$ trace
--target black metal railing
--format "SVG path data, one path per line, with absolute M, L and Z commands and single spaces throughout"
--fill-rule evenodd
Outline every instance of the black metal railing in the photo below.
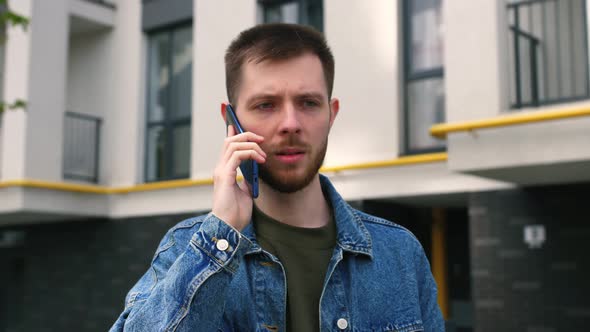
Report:
M 510 48 L 511 104 L 512 108 L 519 108 L 552 104 L 578 100 L 590 97 L 590 88 L 588 68 L 589 64 L 587 39 L 586 4 L 585 0 L 525 0 L 507 4 L 510 36 L 509 50 Z
M 87 181 L 95 183 L 98 183 L 99 165 L 100 129 L 102 120 L 98 117 L 71 112 L 66 112 L 64 122 L 63 159 L 63 177 L 67 179 Z

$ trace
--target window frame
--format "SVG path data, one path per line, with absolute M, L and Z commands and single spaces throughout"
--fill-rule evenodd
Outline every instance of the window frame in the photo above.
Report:
M 167 37 L 170 42 L 167 57 L 168 62 L 167 66 L 171 69 L 173 68 L 173 53 L 174 47 L 173 40 L 173 35 L 175 31 L 189 27 L 194 30 L 193 20 L 191 19 L 168 25 L 152 30 L 146 31 L 148 42 L 146 72 L 146 100 L 144 112 L 145 116 L 144 151 L 144 183 L 155 182 L 190 178 L 190 162 L 191 158 L 189 154 L 189 169 L 186 174 L 174 174 L 174 129 L 179 128 L 187 125 L 192 138 L 192 108 L 188 115 L 176 118 L 173 118 L 171 111 L 171 98 L 168 97 L 165 103 L 168 111 L 164 113 L 162 120 L 156 121 L 151 121 L 150 116 L 150 101 L 152 94 L 150 87 L 152 82 L 150 72 L 151 72 L 152 56 L 150 49 L 153 37 L 159 34 L 166 33 Z M 160 177 L 156 173 L 152 179 L 149 174 L 150 164 L 149 158 L 150 156 L 150 129 L 155 128 L 160 126 L 163 127 L 165 137 L 164 160 L 164 176 Z M 172 88 L 172 80 L 169 79 L 170 84 L 167 90 L 167 95 L 170 96 Z M 194 45 L 193 40 L 191 41 L 193 49 L 192 61 L 194 59 Z M 193 86 L 192 75 L 191 77 L 191 92 Z M 189 153 L 193 150 L 189 147 Z M 172 69 L 168 73 L 171 75 Z M 194 65 L 193 61 L 190 66 Z
M 425 70 L 413 71 L 414 65 L 413 61 L 412 42 L 412 21 L 411 2 L 414 0 L 402 0 L 402 21 L 403 63 L 404 67 L 403 74 L 403 140 L 402 153 L 405 155 L 412 155 L 447 151 L 446 142 L 444 147 L 416 148 L 412 148 L 410 144 L 410 133 L 412 129 L 410 126 L 410 121 L 409 88 L 410 84 L 422 81 L 436 79 L 440 79 L 444 81 L 444 63 L 439 67 L 430 68 Z

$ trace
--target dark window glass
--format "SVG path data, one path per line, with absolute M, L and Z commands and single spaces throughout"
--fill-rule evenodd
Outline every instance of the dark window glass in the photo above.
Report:
M 260 19 L 261 23 L 297 23 L 311 26 L 319 31 L 323 31 L 323 0 L 259 0 Z
M 445 121 L 443 65 L 443 39 L 442 0 L 404 0 L 405 53 L 405 152 L 409 154 L 441 150 L 445 149 L 445 142 L 430 136 L 429 130 L 432 125 Z
M 269 4 L 264 7 L 264 23 L 300 23 L 299 14 L 299 3 L 295 2 L 287 2 L 289 3 L 277 4 Z
M 411 55 L 410 62 L 412 66 L 410 69 L 412 74 L 443 67 L 443 43 L 442 28 L 441 5 L 441 0 L 414 0 L 410 1 L 412 10 L 410 31 L 411 31 L 410 49 Z
M 176 119 L 190 117 L 191 112 L 192 64 L 192 26 L 177 30 L 173 37 L 173 46 L 171 80 L 171 109 L 172 117 Z
M 440 123 L 445 121 L 444 108 L 444 81 L 440 78 L 417 80 L 412 82 L 407 85 L 407 91 L 408 125 L 411 130 L 408 132 L 409 150 L 414 151 L 423 150 L 431 148 L 442 148 L 445 146 L 444 141 L 438 140 L 434 138 L 429 134 L 429 130 L 432 125 L 436 123 Z
M 150 42 L 150 52 L 149 56 L 150 60 L 149 69 L 149 83 L 148 120 L 151 122 L 159 122 L 164 120 L 166 112 L 168 113 L 167 107 L 168 103 L 168 99 L 170 68 L 170 41 L 168 32 L 164 32 L 152 36 Z
M 148 149 L 147 160 L 147 176 L 148 180 L 154 180 L 164 178 L 166 177 L 166 154 L 165 156 L 166 143 L 165 130 L 163 126 L 152 126 L 148 129 L 147 142 Z
M 178 126 L 173 129 L 173 139 L 175 143 L 173 149 L 174 149 L 173 153 L 174 157 L 173 163 L 174 169 L 174 174 L 189 174 L 190 162 L 191 131 L 190 125 L 185 125 L 181 126 Z
M 147 111 L 148 115 L 146 142 L 146 181 L 153 181 L 188 177 L 190 172 L 190 148 L 192 89 L 192 25 L 175 28 L 151 34 L 149 40 L 148 97 Z

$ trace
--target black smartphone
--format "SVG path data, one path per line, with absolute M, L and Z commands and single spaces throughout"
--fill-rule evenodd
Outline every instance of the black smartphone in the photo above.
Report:
M 251 187 L 252 193 L 252 198 L 257 198 L 259 193 L 258 172 L 258 163 L 252 159 L 241 162 L 239 167 L 244 177 Z M 226 109 L 226 129 L 228 125 L 233 125 L 237 133 L 242 133 L 245 131 L 239 122 L 235 112 L 233 108 L 230 104 L 227 104 Z

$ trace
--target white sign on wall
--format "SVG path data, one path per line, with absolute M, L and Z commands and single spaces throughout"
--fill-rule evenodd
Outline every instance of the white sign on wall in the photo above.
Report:
M 530 249 L 536 249 L 541 248 L 544 243 L 546 239 L 546 231 L 544 225 L 528 225 L 524 227 L 524 242 L 528 245 Z

